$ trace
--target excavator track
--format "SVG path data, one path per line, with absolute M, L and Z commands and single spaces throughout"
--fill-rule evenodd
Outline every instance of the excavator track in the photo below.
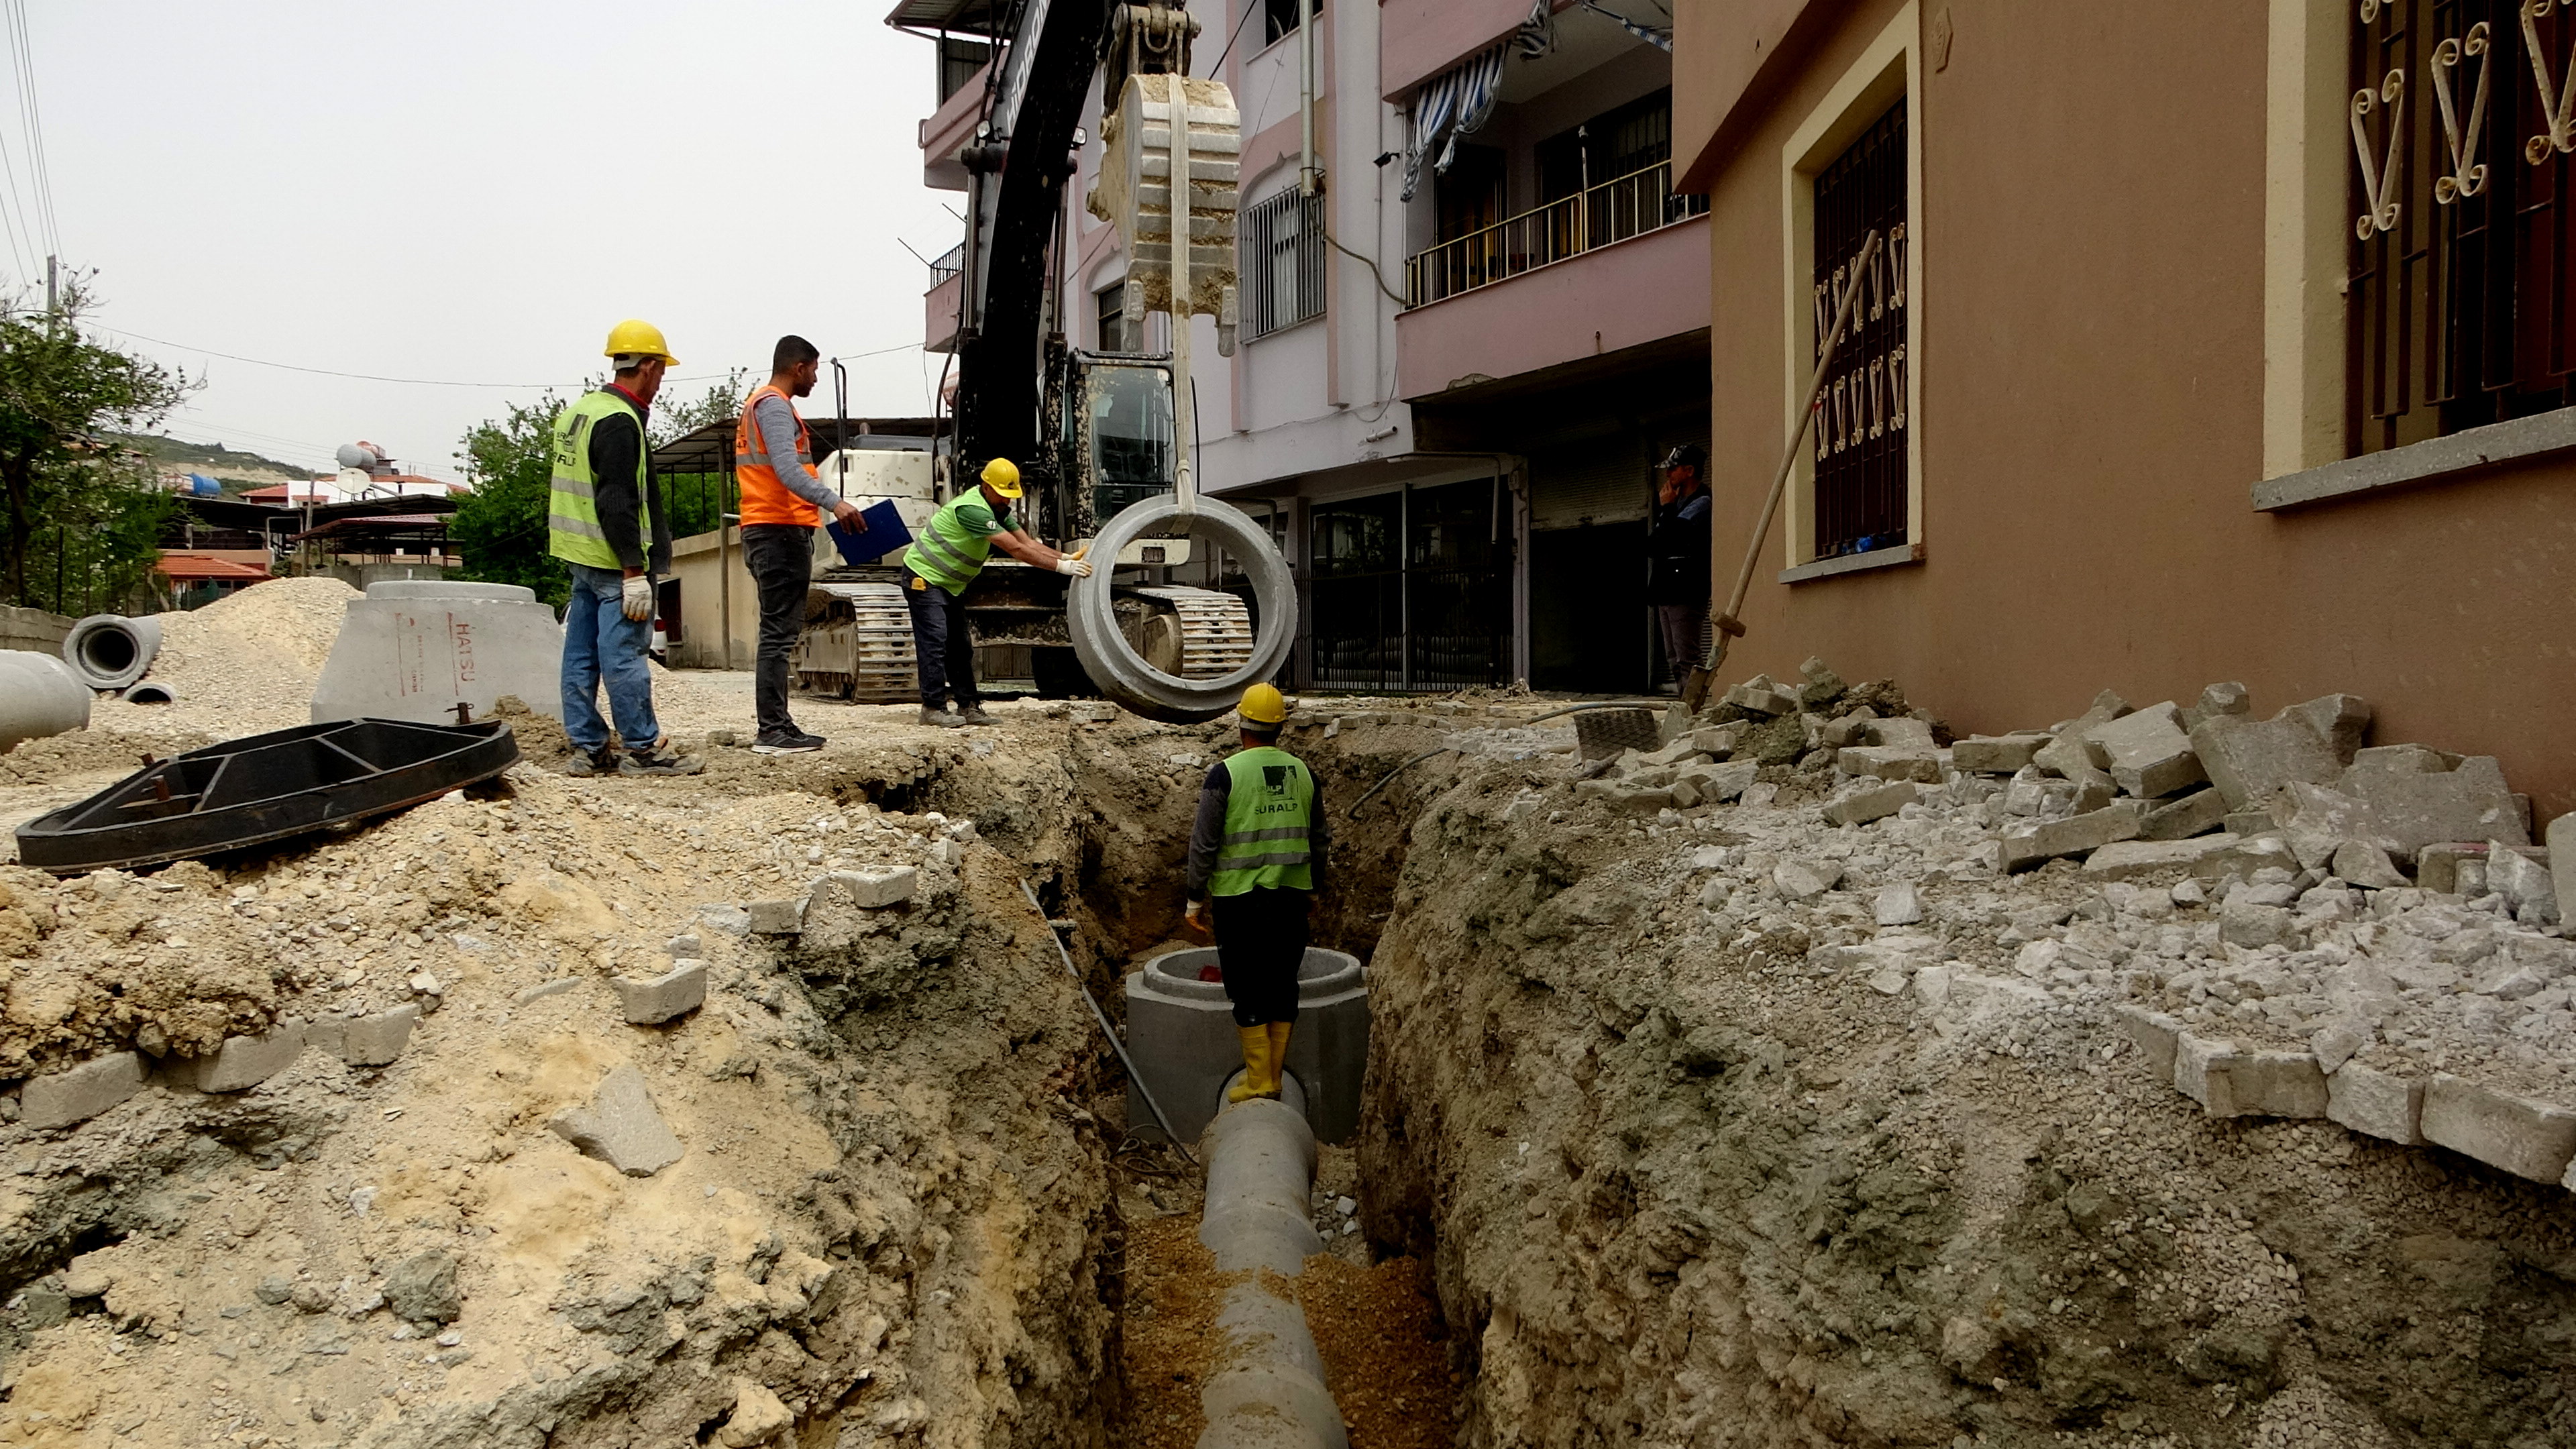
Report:
M 813 586 L 814 594 L 830 596 L 818 618 L 810 618 L 792 661 L 797 685 L 811 693 L 866 703 L 905 703 L 917 699 L 918 685 L 910 617 L 899 587 L 890 583 L 822 583 Z
M 1132 594 L 1166 607 L 1146 615 L 1132 630 L 1130 641 L 1148 662 L 1168 673 L 1191 679 L 1218 678 L 1244 667 L 1252 657 L 1255 635 L 1249 611 L 1241 597 L 1228 593 L 1179 585 L 1136 588 Z

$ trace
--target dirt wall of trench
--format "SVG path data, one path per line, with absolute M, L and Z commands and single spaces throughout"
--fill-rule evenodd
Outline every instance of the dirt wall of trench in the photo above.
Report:
M 2382 1143 L 2322 1121 L 2213 1120 L 2150 1075 L 2100 1016 L 2061 1008 L 1932 1028 L 1918 1003 L 1800 963 L 1840 920 L 1783 901 L 1712 929 L 1694 854 L 1742 848 L 1741 821 L 1795 832 L 1789 813 L 1723 807 L 1685 830 L 1654 826 L 1575 799 L 1558 764 L 1480 763 L 1413 817 L 1389 926 L 1372 963 L 1373 1037 L 1362 1153 L 1365 1228 L 1381 1247 L 1433 1254 L 1442 1304 L 1471 1373 L 1463 1445 L 1504 1446 L 2143 1445 L 2557 1445 L 2576 1437 L 2576 1226 L 2564 1189 L 2511 1178 L 2449 1153 Z M 1959 928 L 2000 883 L 1936 868 L 1919 872 L 1933 930 Z

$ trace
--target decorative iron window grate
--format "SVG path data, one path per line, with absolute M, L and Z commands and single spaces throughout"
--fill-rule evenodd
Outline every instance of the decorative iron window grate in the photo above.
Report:
M 2347 445 L 2357 455 L 2575 404 L 2569 373 L 2576 368 L 2576 309 L 2568 293 L 2576 274 L 2576 168 L 2576 91 L 2567 86 L 2576 62 L 2576 19 L 2565 0 L 2355 0 L 2348 110 L 2353 149 L 2347 350 Z
M 1908 541 L 1906 274 L 1907 239 L 1906 102 L 1901 99 L 1814 179 L 1813 348 L 1820 349 L 1853 263 L 1871 231 L 1882 235 L 1820 398 L 1814 425 L 1814 557 L 1821 558 L 1871 551 Z
M 1292 188 L 1243 210 L 1239 230 L 1240 266 L 1248 302 L 1247 335 L 1263 336 L 1321 315 L 1324 309 L 1324 199 L 1321 192 L 1305 196 Z

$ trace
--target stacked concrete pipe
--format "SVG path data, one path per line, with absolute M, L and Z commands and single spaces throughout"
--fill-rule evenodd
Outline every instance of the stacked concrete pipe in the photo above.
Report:
M 0 752 L 25 742 L 87 727 L 94 694 L 66 663 L 49 655 L 30 651 L 0 650 Z
M 1308 1217 L 1308 1201 L 1316 1159 L 1315 1139 L 1302 1114 L 1280 1101 L 1258 1099 L 1225 1108 L 1201 1139 L 1209 1176 L 1200 1238 L 1221 1272 L 1250 1275 L 1227 1292 L 1219 1315 L 1210 1371 L 1201 1399 L 1207 1426 L 1197 1441 L 1198 1449 L 1349 1449 L 1342 1417 L 1326 1385 L 1322 1361 L 1300 1306 L 1270 1283 L 1300 1276 L 1307 1258 L 1325 1248 Z
M 162 622 L 156 617 L 131 617 L 103 614 L 79 619 L 61 645 L 63 659 L 84 684 L 93 690 L 119 691 L 135 683 L 146 675 L 162 643 Z

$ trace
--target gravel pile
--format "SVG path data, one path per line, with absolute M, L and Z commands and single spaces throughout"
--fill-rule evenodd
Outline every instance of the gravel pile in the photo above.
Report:
M 220 740 L 308 723 L 312 692 L 351 601 L 361 592 L 333 577 L 305 577 L 267 580 L 198 610 L 159 614 L 164 642 L 146 677 L 171 689 L 177 698 L 167 705 L 137 705 L 103 698 L 93 710 L 91 730 L 200 732 Z

